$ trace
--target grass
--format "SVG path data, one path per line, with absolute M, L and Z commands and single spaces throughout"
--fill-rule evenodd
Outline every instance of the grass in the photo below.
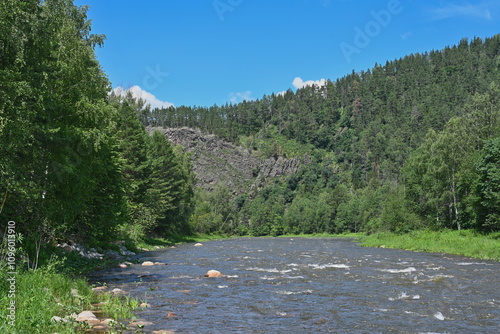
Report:
M 66 274 L 58 273 L 53 266 L 49 265 L 38 269 L 19 272 L 15 275 L 16 312 L 15 327 L 13 328 L 6 322 L 0 322 L 0 332 L 4 333 L 35 334 L 57 333 L 61 334 L 82 333 L 89 329 L 89 325 L 78 323 L 72 319 L 66 322 L 56 322 L 50 320 L 55 316 L 63 318 L 85 311 L 103 311 L 106 316 L 114 319 L 118 325 L 122 319 L 133 319 L 132 310 L 138 306 L 138 302 L 130 298 L 121 299 L 109 294 L 94 292 L 85 279 L 81 278 L 73 278 Z M 10 276 L 4 267 L 0 272 L 0 318 L 3 320 L 7 319 L 7 308 L 10 303 L 9 288 L 5 283 Z M 100 309 L 93 305 L 101 302 Z
M 277 236 L 280 238 L 332 238 L 356 238 L 360 237 L 360 233 L 351 233 L 337 234 L 319 233 L 316 233 L 312 234 L 298 234 L 296 235 L 292 234 L 288 234 Z
M 424 230 L 418 230 L 403 235 L 391 233 L 379 233 L 367 236 L 358 237 L 362 246 L 371 247 L 382 247 L 404 249 L 414 251 L 444 253 L 453 254 L 482 259 L 500 261 L 500 234 L 495 234 L 485 235 L 472 230 L 463 230 L 459 231 L 451 230 L 436 231 Z

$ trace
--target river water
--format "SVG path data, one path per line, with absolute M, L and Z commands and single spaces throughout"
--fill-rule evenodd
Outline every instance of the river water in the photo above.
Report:
M 348 239 L 268 238 L 238 238 L 227 240 L 205 242 L 202 247 L 186 244 L 174 248 L 145 253 L 140 256 L 140 261 L 158 261 L 168 264 L 146 267 L 139 264 L 124 269 L 118 268 L 93 275 L 90 279 L 96 282 L 105 282 L 112 288 L 120 288 L 153 307 L 137 310 L 137 318 L 154 323 L 142 329 L 143 334 L 165 329 L 177 333 L 500 333 L 500 263 L 444 254 L 418 253 L 400 250 L 361 247 Z M 224 278 L 204 278 L 204 273 L 213 268 L 224 274 Z

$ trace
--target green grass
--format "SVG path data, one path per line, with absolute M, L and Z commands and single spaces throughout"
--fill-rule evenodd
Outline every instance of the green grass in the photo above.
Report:
M 404 249 L 414 251 L 445 253 L 460 255 L 470 257 L 500 261 L 500 234 L 496 234 L 484 235 L 472 230 L 453 231 L 449 230 L 437 231 L 422 230 L 411 232 L 407 234 L 379 233 L 368 236 L 360 236 L 361 246 L 372 247 L 382 247 Z
M 314 234 L 296 234 L 298 235 L 292 234 L 280 235 L 279 238 L 358 238 L 362 234 L 356 233 L 332 234 L 324 233 L 316 233 Z
M 82 333 L 90 326 L 71 321 L 58 323 L 51 320 L 54 315 L 62 318 L 85 311 L 103 311 L 106 316 L 114 319 L 118 324 L 125 319 L 133 319 L 132 310 L 138 306 L 138 302 L 130 298 L 124 299 L 107 294 L 94 292 L 85 279 L 79 278 L 73 278 L 65 274 L 56 272 L 53 266 L 45 266 L 39 269 L 19 272 L 15 275 L 16 311 L 15 327 L 13 328 L 6 322 L 7 308 L 10 302 L 9 293 L 9 287 L 5 284 L 6 280 L 10 276 L 5 268 L 0 271 L 0 320 L 0 333 L 36 334 L 57 333 L 61 334 Z M 99 309 L 92 304 L 106 303 Z

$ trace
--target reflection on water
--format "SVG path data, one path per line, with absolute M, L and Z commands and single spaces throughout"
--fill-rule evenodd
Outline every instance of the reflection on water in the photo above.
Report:
M 360 247 L 350 240 L 336 239 L 274 238 L 239 238 L 228 240 L 206 242 L 202 248 L 188 244 L 172 249 L 146 253 L 141 256 L 142 260 L 166 262 L 167 266 L 144 267 L 138 264 L 126 269 L 117 268 L 91 277 L 94 281 L 107 282 L 110 287 L 123 289 L 153 307 L 137 311 L 138 317 L 154 324 L 143 329 L 144 334 L 165 329 L 177 333 L 431 333 L 500 333 L 500 263 L 447 255 L 419 253 L 398 250 Z M 224 274 L 225 278 L 203 278 L 209 269 L 216 269 Z M 176 317 L 166 317 L 170 313 L 175 313 Z

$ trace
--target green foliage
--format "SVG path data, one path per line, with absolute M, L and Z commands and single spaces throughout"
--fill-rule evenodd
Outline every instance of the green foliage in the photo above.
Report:
M 103 36 L 90 35 L 90 24 L 86 17 L 86 8 L 75 7 L 71 1 L 62 0 L 36 1 L 7 1 L 0 3 L 0 119 L 3 126 L 0 141 L 0 192 L 3 200 L 0 215 L 2 221 L 15 220 L 27 236 L 37 233 L 54 237 L 76 235 L 81 239 L 112 238 L 114 227 L 122 221 L 124 209 L 121 193 L 120 176 L 113 132 L 114 111 L 106 102 L 109 84 L 94 55 L 94 46 L 102 44 Z
M 415 209 L 430 222 L 434 221 L 429 227 L 436 228 L 457 226 L 459 230 L 462 222 L 471 227 L 470 221 L 474 219 L 474 212 L 472 212 L 472 203 L 475 197 L 474 186 L 477 175 L 476 165 L 485 141 L 500 134 L 500 91 L 496 85 L 491 85 L 489 91 L 485 94 L 475 95 L 470 103 L 464 107 L 469 111 L 465 116 L 452 118 L 440 133 L 430 130 L 424 143 L 409 158 L 404 169 L 405 179 L 408 186 L 408 196 L 416 205 Z
M 476 204 L 477 214 L 476 224 L 479 229 L 486 231 L 500 231 L 500 136 L 486 142 L 481 157 L 477 164 L 478 181 L 476 186 L 477 198 Z

